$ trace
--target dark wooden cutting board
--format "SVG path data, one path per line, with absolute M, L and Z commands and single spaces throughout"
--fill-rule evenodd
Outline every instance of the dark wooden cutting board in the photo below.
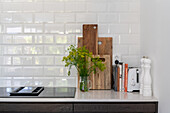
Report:
M 93 55 L 97 55 L 98 53 L 98 25 L 96 24 L 87 24 L 83 25 L 83 45 L 86 46 L 86 47 L 89 51 L 93 53 Z

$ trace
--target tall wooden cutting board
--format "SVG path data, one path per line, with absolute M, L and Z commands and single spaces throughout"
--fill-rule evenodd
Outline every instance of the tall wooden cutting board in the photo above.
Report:
M 112 49 L 113 51 L 112 46 L 112 37 L 102 37 L 98 39 L 98 51 L 99 55 L 110 55 L 110 63 L 111 61 L 110 66 L 111 70 L 111 75 L 110 75 L 112 80 L 113 80 L 113 76 L 112 78 L 113 73 L 112 72 L 113 72 L 112 67 L 112 51 L 113 53 Z M 111 81 L 111 87 L 114 87 L 112 86 L 113 82 L 114 81 Z
M 86 25 L 87 24 L 83 25 L 83 45 L 86 46 L 87 49 L 95 55 L 99 54 L 98 53 L 98 25 L 96 24 L 88 24 Z

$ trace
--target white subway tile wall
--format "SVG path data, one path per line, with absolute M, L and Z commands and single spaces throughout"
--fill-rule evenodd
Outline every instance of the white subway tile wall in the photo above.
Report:
M 99 25 L 99 35 L 100 37 L 104 36 L 113 37 L 113 62 L 115 55 L 119 55 L 123 61 L 129 64 L 129 66 L 139 66 L 140 46 L 140 0 L 0 0 L 0 87 L 7 86 L 20 86 L 24 85 L 35 86 L 68 86 L 72 87 L 77 85 L 77 73 L 75 68 L 71 70 L 71 76 L 67 76 L 68 68 L 64 68 L 64 64 L 62 61 L 62 57 L 68 54 L 65 50 L 66 50 L 68 46 L 77 42 L 77 37 L 82 36 L 82 25 L 85 24 L 94 24 L 94 23 Z

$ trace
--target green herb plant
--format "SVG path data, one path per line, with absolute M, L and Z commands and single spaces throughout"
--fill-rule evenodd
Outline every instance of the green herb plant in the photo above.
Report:
M 96 73 L 96 68 L 97 68 L 102 71 L 104 71 L 106 67 L 104 66 L 106 65 L 101 62 L 103 61 L 98 58 L 100 57 L 93 57 L 92 53 L 84 47 L 77 48 L 73 45 L 71 45 L 67 50 L 69 53 L 70 54 L 66 57 L 64 56 L 62 61 L 65 61 L 65 67 L 69 67 L 68 76 L 70 76 L 70 71 L 72 66 L 75 66 L 80 76 L 89 76 L 92 72 Z
M 75 66 L 81 78 L 87 77 L 86 78 L 92 73 L 96 73 L 96 69 L 98 68 L 99 70 L 104 71 L 106 69 L 105 64 L 103 64 L 99 57 L 94 57 L 94 54 L 93 56 L 91 51 L 90 53 L 89 51 L 85 46 L 83 47 L 77 48 L 76 46 L 72 45 L 66 50 L 70 53 L 69 54 L 68 56 L 64 56 L 62 61 L 66 62 L 65 63 L 65 67 L 68 67 L 69 68 L 68 72 L 68 76 L 70 76 L 70 71 L 73 65 L 74 66 Z

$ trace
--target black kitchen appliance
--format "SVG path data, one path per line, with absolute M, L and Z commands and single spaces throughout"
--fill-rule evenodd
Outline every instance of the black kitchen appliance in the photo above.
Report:
M 74 87 L 18 87 L 20 88 L 12 87 L 0 87 L 0 98 L 74 98 L 75 96 L 76 88 Z

